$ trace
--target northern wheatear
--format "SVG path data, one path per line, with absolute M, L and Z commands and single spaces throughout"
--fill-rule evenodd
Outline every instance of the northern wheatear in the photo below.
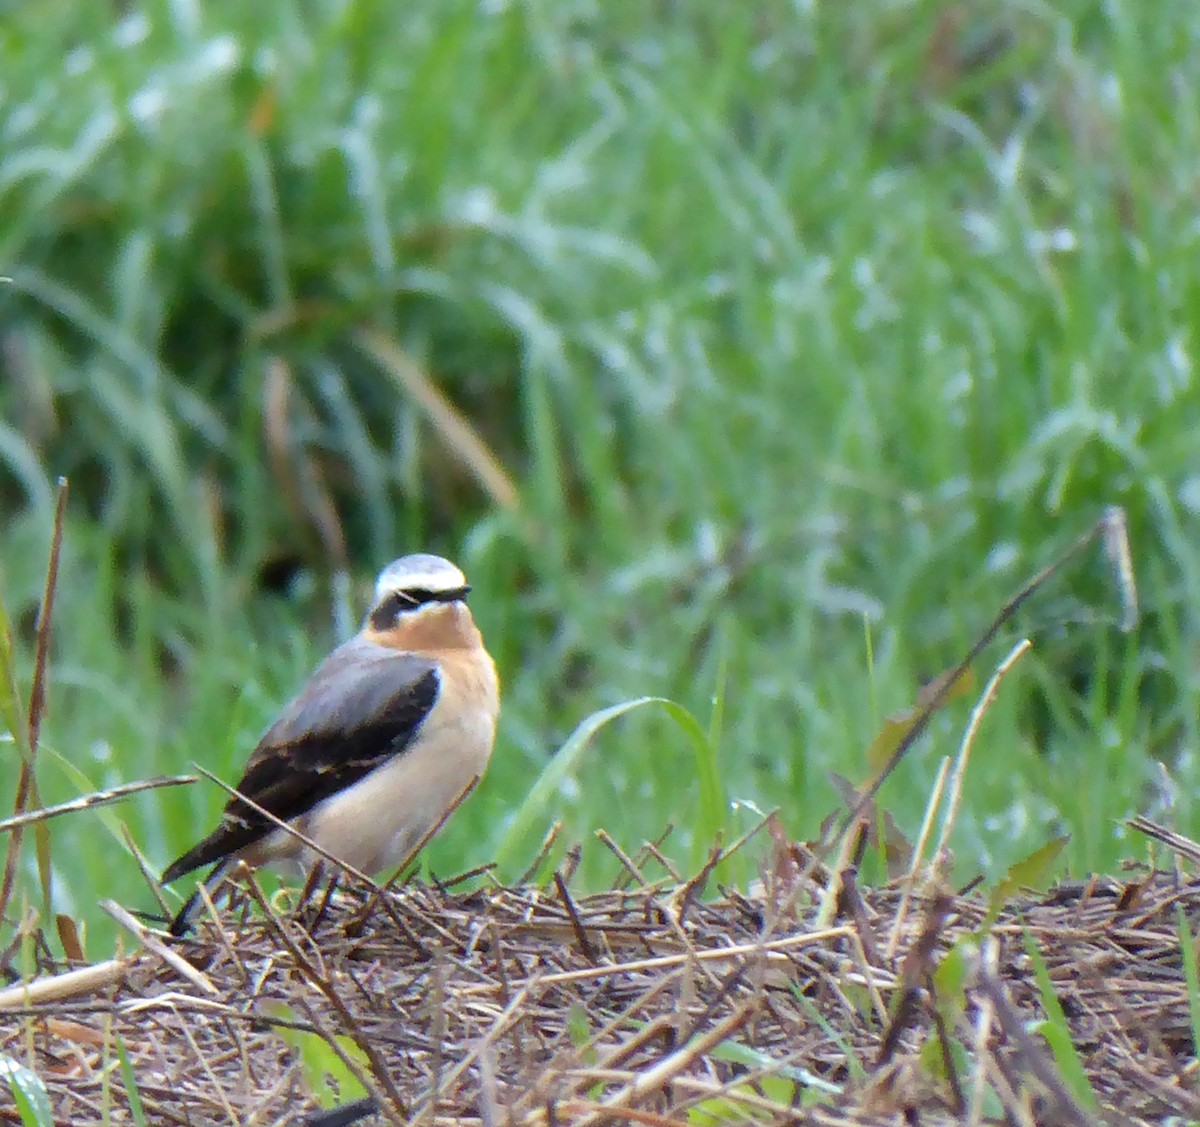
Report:
M 386 567 L 377 580 L 374 605 L 359 634 L 330 653 L 258 743 L 236 788 L 239 794 L 299 831 L 326 852 L 367 874 L 399 865 L 484 774 L 492 749 L 500 703 L 496 669 L 464 600 L 470 589 L 462 572 L 444 558 L 419 553 L 400 558 Z M 313 850 L 239 798 L 232 797 L 216 829 L 167 868 L 162 879 L 165 884 L 201 866 L 217 863 L 203 883 L 211 889 L 238 859 L 252 866 L 284 860 L 308 866 L 318 859 Z M 169 927 L 174 935 L 186 935 L 201 900 L 197 891 Z

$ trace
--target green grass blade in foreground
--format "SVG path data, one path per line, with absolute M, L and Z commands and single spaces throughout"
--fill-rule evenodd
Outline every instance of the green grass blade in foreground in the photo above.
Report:
M 299 1019 L 290 1006 L 283 1003 L 270 1003 L 268 1009 L 272 1017 L 280 1019 L 281 1023 L 273 1028 L 280 1037 L 299 1052 L 305 1076 L 314 1095 L 322 1107 L 329 1108 L 341 1102 L 358 1099 L 368 1093 L 363 1083 L 334 1047 L 321 1034 L 300 1028 L 296 1023 Z M 360 1046 L 349 1035 L 339 1034 L 336 1038 L 338 1049 L 364 1072 L 369 1072 L 370 1063 Z
M 54 1127 L 55 1120 L 51 1109 L 49 1095 L 45 1085 L 37 1074 L 6 1055 L 0 1054 L 0 1072 L 7 1073 L 10 1087 L 19 1114 L 22 1127 Z
M 699 813 L 693 827 L 693 867 L 698 869 L 725 828 L 725 816 L 728 806 L 717 765 L 717 744 L 715 733 L 719 730 L 720 704 L 714 704 L 714 722 L 709 734 L 687 709 L 673 701 L 662 700 L 663 707 L 689 739 L 694 754 L 699 788 Z
M 1176 908 L 1177 925 L 1179 933 L 1181 958 L 1188 996 L 1189 1012 L 1194 1054 L 1200 1053 L 1200 968 L 1197 967 L 1195 941 L 1183 907 L 1177 903 Z
M 80 796 L 94 793 L 100 789 L 89 775 L 59 752 L 44 748 L 42 753 L 55 763 L 77 788 Z M 124 823 L 112 806 L 97 806 L 79 813 L 95 814 L 108 832 L 120 846 L 123 852 L 128 852 L 123 827 Z
M 640 697 L 596 711 L 584 719 L 546 766 L 513 816 L 496 850 L 496 860 L 501 873 L 505 873 L 514 862 L 516 853 L 538 834 L 535 825 L 552 796 L 575 767 L 596 733 L 608 723 L 638 708 L 654 703 L 666 705 L 673 703 L 657 697 Z
M 146 1119 L 139 1091 L 131 1062 L 123 1039 L 118 1034 L 115 1044 L 123 1082 L 129 1106 L 131 1119 L 136 1127 L 146 1127 Z
M 1026 929 L 1024 933 L 1024 943 L 1033 967 L 1042 1006 L 1047 1016 L 1045 1020 L 1033 1023 L 1030 1029 L 1041 1034 L 1049 1046 L 1068 1090 L 1073 1094 L 1085 1110 L 1094 1114 L 1097 1109 L 1096 1099 L 1077 1049 L 1072 1041 L 1070 1027 L 1056 993 L 1045 962 L 1031 933 Z

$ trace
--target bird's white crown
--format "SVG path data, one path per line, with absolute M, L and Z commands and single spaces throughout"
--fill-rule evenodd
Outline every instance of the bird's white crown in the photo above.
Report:
M 447 559 L 431 554 L 411 554 L 399 558 L 387 565 L 379 575 L 375 587 L 375 598 L 377 604 L 390 594 L 409 591 L 426 591 L 434 594 L 465 589 L 468 585 L 464 573 Z

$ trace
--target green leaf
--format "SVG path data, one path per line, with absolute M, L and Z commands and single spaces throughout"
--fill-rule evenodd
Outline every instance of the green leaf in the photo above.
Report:
M 885 766 L 919 718 L 947 684 L 954 670 L 948 670 L 922 685 L 917 693 L 914 707 L 897 712 L 886 717 L 880 730 L 867 749 L 866 760 L 869 769 L 874 775 Z M 940 706 L 969 693 L 975 687 L 974 674 L 968 669 L 962 672 L 946 690 L 946 694 Z
M 7 1055 L 0 1053 L 0 1072 L 7 1073 L 10 1087 L 23 1127 L 56 1127 L 51 1107 L 49 1094 L 41 1078 L 34 1072 Z
M 732 1062 L 756 1071 L 775 1070 L 755 1080 L 769 1095 L 767 1083 L 773 1080 L 789 1084 L 797 1084 L 826 1095 L 841 1095 L 844 1091 L 843 1086 L 828 1081 L 796 1065 L 782 1063 L 770 1054 L 738 1041 L 726 1040 L 715 1047 L 710 1054 L 714 1059 Z M 837 1037 L 829 1026 L 824 1026 L 831 1040 L 837 1041 Z M 778 1098 L 773 1094 L 769 1098 Z
M 1046 1019 L 1032 1024 L 1031 1028 L 1042 1035 L 1049 1046 L 1064 1080 L 1069 1088 L 1086 1110 L 1095 1111 L 1097 1106 L 1095 1097 L 1081 1059 L 1071 1037 L 1069 1024 L 1055 991 L 1045 962 L 1031 934 L 1024 930 L 1024 944 L 1032 964 L 1042 1007 L 1047 1015 Z
M 737 1101 L 724 1097 L 714 1097 L 696 1104 L 688 1109 L 688 1123 L 694 1127 L 719 1127 L 723 1124 L 746 1122 L 751 1120 L 750 1109 Z
M 78 789 L 80 795 L 90 794 L 102 789 L 90 776 L 64 755 L 49 748 L 40 748 L 40 755 L 53 760 Z M 112 806 L 97 806 L 90 813 L 95 815 L 123 850 L 128 849 L 122 828 L 123 823 Z
M 146 1121 L 140 1093 L 124 1041 L 118 1033 L 115 1039 L 115 1047 L 132 1119 L 136 1127 L 145 1127 Z
M 860 1085 L 866 1083 L 868 1072 L 852 1042 L 843 1029 L 836 1028 L 821 1011 L 819 1007 L 802 991 L 795 981 L 789 983 L 789 988 L 794 1000 L 812 1022 L 818 1026 L 829 1040 L 839 1048 L 845 1061 L 849 1077 L 852 1082 Z M 843 1090 L 839 1087 L 831 1086 L 829 1090 L 840 1094 Z
M 1182 905 L 1176 904 L 1176 917 L 1180 940 L 1181 958 L 1188 996 L 1190 1021 L 1193 1040 L 1193 1054 L 1200 1053 L 1200 969 L 1197 965 L 1194 938 Z
M 1069 835 L 1062 835 L 1051 839 L 1030 854 L 1013 864 L 993 889 L 988 899 L 988 908 L 980 929 L 984 933 L 990 928 L 1009 899 L 1023 888 L 1041 889 L 1048 885 L 1053 875 L 1054 866 L 1070 839 Z
M 581 1048 L 591 1040 L 592 1035 L 591 1028 L 586 1009 L 580 1002 L 573 1002 L 568 1007 L 566 1015 L 566 1027 L 569 1039 L 575 1048 Z
M 688 1112 L 688 1122 L 696 1127 L 717 1127 L 722 1124 L 738 1123 L 771 1122 L 774 1117 L 766 1109 L 742 1102 L 733 1096 L 739 1092 L 771 1100 L 785 1108 L 791 1108 L 795 1104 L 797 1084 L 777 1074 L 756 1078 L 754 1082 L 736 1085 L 729 1090 L 729 1095 L 715 1096 L 693 1106 Z
M 316 1098 L 322 1107 L 331 1107 L 341 1102 L 358 1098 L 366 1094 L 365 1088 L 327 1041 L 319 1034 L 290 1026 L 277 1026 L 276 1031 L 283 1040 L 299 1052 L 305 1075 Z M 366 1071 L 371 1067 L 365 1055 L 349 1036 L 337 1035 L 335 1039 L 339 1048 Z M 266 1007 L 272 1015 L 293 1021 L 297 1018 L 286 1004 L 276 1003 Z
M 957 941 L 941 960 L 933 973 L 934 1004 L 938 1012 L 943 1018 L 948 1028 L 953 1029 L 966 1009 L 966 986 L 970 969 L 970 962 L 967 951 L 975 947 L 975 941 L 971 936 Z

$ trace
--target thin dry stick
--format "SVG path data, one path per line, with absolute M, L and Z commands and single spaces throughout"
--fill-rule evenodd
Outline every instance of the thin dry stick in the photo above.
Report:
M 722 848 L 717 859 L 717 865 L 721 864 L 728 860 L 746 846 L 748 842 L 761 833 L 770 823 L 772 818 L 778 815 L 780 811 L 780 807 L 775 807 L 762 816 L 759 821 L 752 826 L 744 833 L 727 846 Z
M 638 1053 L 645 1046 L 657 1041 L 668 1031 L 673 1031 L 678 1024 L 676 1012 L 661 1014 L 637 1028 L 639 1011 L 631 1006 L 621 1013 L 621 1021 L 613 1020 L 607 1027 L 610 1037 L 617 1029 L 622 1031 L 624 1039 L 618 1041 L 606 1056 L 597 1059 L 594 1067 L 614 1069 L 624 1061 Z M 637 1000 L 651 999 L 661 992 L 679 976 L 681 972 L 675 971 L 645 992 Z M 586 1047 L 579 1049 L 580 1058 L 589 1051 L 593 1052 L 606 1041 L 596 1033 Z M 631 1035 L 624 1033 L 631 1025 L 637 1030 Z
M 770 1063 L 761 1067 L 736 1072 L 729 1080 L 723 1083 L 691 1075 L 676 1076 L 670 1081 L 673 1089 L 695 1093 L 671 1109 L 676 1112 L 716 1098 L 742 1104 L 749 1108 L 772 1113 L 769 1123 L 795 1119 L 804 1123 L 811 1123 L 806 1110 L 777 1102 L 755 1091 L 762 1081 L 778 1075 L 780 1070 L 804 1058 L 799 1053 L 787 1057 L 772 1059 Z M 575 1088 L 585 1087 L 598 1081 L 629 1081 L 635 1074 L 630 1071 L 588 1067 L 571 1070 L 571 1075 L 580 1079 Z M 568 1106 L 582 1110 L 595 1110 L 599 1104 L 581 1100 L 571 1100 Z
M 551 826 L 545 836 L 536 856 L 516 882 L 518 887 L 528 884 L 533 878 L 552 848 L 561 833 L 563 826 L 562 821 L 556 821 Z
M 471 793 L 479 782 L 480 776 L 476 775 L 458 795 L 433 827 L 427 831 L 403 859 L 390 878 L 381 886 L 372 881 L 367 881 L 372 890 L 362 907 L 356 914 L 353 922 L 359 924 L 369 916 L 382 896 L 393 893 L 395 887 L 408 867 L 425 847 L 438 833 Z
M 389 880 L 380 888 L 380 892 L 390 892 L 403 875 L 405 871 L 415 860 L 426 846 L 441 830 L 461 805 L 471 794 L 480 781 L 480 775 L 475 775 L 457 795 L 432 828 L 427 831 L 409 851 L 396 868 Z
M 169 920 L 172 915 L 163 892 L 163 887 L 158 879 L 158 874 L 151 866 L 134 839 L 127 825 L 122 822 L 121 827 L 122 837 L 126 847 L 134 858 L 152 896 L 156 901 L 162 920 Z
M 287 950 L 300 973 L 324 996 L 336 1013 L 346 1034 L 366 1057 L 371 1067 L 371 1075 L 348 1060 L 343 1060 L 374 1099 L 380 1109 L 386 1108 L 397 1123 L 404 1123 L 407 1114 L 404 1099 L 395 1084 L 377 1047 L 362 1034 L 352 1014 L 329 980 L 319 973 L 289 934 L 282 922 L 271 910 L 256 881 L 250 879 L 246 886 L 251 896 L 259 906 L 271 930 Z
M 932 829 L 935 814 L 941 803 L 950 764 L 950 758 L 943 756 L 927 803 L 917 840 L 913 850 L 910 866 L 903 882 L 901 898 L 886 950 L 886 958 L 889 962 L 894 959 L 899 940 L 907 915 L 916 879 Z
M 647 888 L 647 881 L 634 862 L 620 847 L 603 828 L 597 830 L 595 835 L 613 854 L 624 869 L 638 884 L 641 889 Z
M 1166 845 L 1176 853 L 1200 864 L 1200 844 L 1174 830 L 1154 822 L 1143 816 L 1139 815 L 1125 821 L 1127 826 L 1145 835 Z
M 431 883 L 435 885 L 439 891 L 445 893 L 477 877 L 486 876 L 495 883 L 496 879 L 493 873 L 497 867 L 497 862 L 486 862 L 446 878 L 432 878 Z
M 612 1045 L 605 1055 L 595 1060 L 595 1067 L 614 1067 L 627 1056 L 637 1051 L 644 1041 L 652 1040 L 663 1028 L 674 1026 L 674 1013 L 663 1014 L 644 1024 L 631 1035 L 627 1035 L 630 1028 L 637 1028 L 640 1015 L 646 1013 L 651 1002 L 674 984 L 674 980 L 682 971 L 676 970 L 658 978 L 628 1004 L 593 1032 L 589 1040 L 581 1045 L 574 1046 L 578 1060 L 598 1052 L 606 1045 Z
M 100 908 L 138 939 L 145 947 L 171 966 L 174 970 L 198 989 L 212 997 L 218 996 L 220 992 L 208 977 L 162 943 L 141 922 L 137 920 L 125 909 L 111 900 L 100 901 Z
M 583 1123 L 585 1119 L 575 1119 L 575 1115 L 590 1112 L 589 1120 L 598 1118 L 603 1122 L 636 1124 L 640 1127 L 690 1127 L 687 1120 L 648 1110 L 630 1107 L 609 1109 L 605 1103 L 574 1098 L 563 1102 L 560 1108 L 571 1113 L 570 1123 Z M 557 1117 L 558 1105 L 539 1116 L 549 1123 L 556 1124 L 561 1122 Z
M 242 1123 L 241 1118 L 230 1103 L 225 1088 L 213 1070 L 209 1055 L 203 1052 L 188 1022 L 180 1022 L 178 1028 L 190 1046 L 195 1057 L 207 1079 L 206 1089 L 221 1106 L 232 1126 L 237 1127 Z
M 334 1031 L 328 1028 L 314 1010 L 313 1004 L 307 999 L 300 999 L 299 1004 L 306 1014 L 313 1030 L 335 1054 L 348 1071 L 370 1095 L 351 1102 L 349 1106 L 362 1108 L 365 1114 L 388 1114 L 389 1118 L 393 1118 L 391 1111 L 381 1113 L 380 1109 L 389 1107 L 386 1099 L 358 1060 L 345 1050 Z M 404 1118 L 392 1120 L 398 1123 L 406 1123 Z M 351 1037 L 358 1045 L 357 1039 Z
M 31 801 L 40 806 L 35 771 L 38 741 L 45 702 L 50 633 L 68 491 L 68 479 L 59 477 L 50 553 L 42 601 L 38 620 L 34 672 L 30 693 L 27 729 L 24 740 L 17 738 L 22 754 L 14 801 L 14 816 L 22 815 Z M 23 828 L 17 825 L 13 830 L 8 842 L 0 885 L 0 920 L 5 920 L 13 889 L 23 836 Z M 47 909 L 50 902 L 50 876 L 49 857 L 39 854 L 38 867 Z
M 947 700 L 951 692 L 973 663 L 1018 611 L 1046 581 L 1098 537 L 1103 537 L 1109 559 L 1114 558 L 1114 544 L 1121 542 L 1124 523 L 1124 510 L 1114 506 L 1109 509 L 1059 556 L 1037 572 L 1008 601 L 958 664 L 942 680 L 938 688 L 918 714 L 892 754 L 864 791 L 835 834 L 818 846 L 817 853 L 824 856 L 836 838 L 857 822 L 874 799 L 883 783 L 927 729 L 933 717 Z M 1130 592 L 1123 575 L 1119 575 L 1125 605 L 1136 606 L 1135 593 Z M 1128 545 L 1125 539 L 1125 560 L 1129 558 Z
M 1005 1035 L 1009 1039 L 1026 1068 L 1045 1088 L 1058 1106 L 1058 1122 L 1074 1124 L 1078 1127 L 1093 1127 L 1093 1120 L 1074 1098 L 1048 1055 L 1027 1031 L 1025 1016 L 1012 1004 L 1002 979 L 985 966 L 981 966 L 979 978 L 980 991 L 991 999 L 996 1017 Z
M 99 964 L 70 971 L 54 976 L 21 983 L 0 992 L 0 1010 L 12 1010 L 54 1002 L 58 1002 L 82 995 L 88 995 L 119 982 L 132 962 L 130 958 L 116 958 Z
M 984 715 L 994 701 L 1003 679 L 1016 663 L 1031 647 L 1030 639 L 1025 638 L 1015 645 L 1006 657 L 998 666 L 989 680 L 981 697 L 973 709 L 959 749 L 951 779 L 946 812 L 934 857 L 941 857 L 947 848 L 950 835 L 957 818 L 962 796 L 964 779 L 971 751 Z
M 884 1002 L 879 990 L 879 977 L 871 966 L 866 954 L 861 937 L 856 929 L 850 929 L 851 947 L 866 989 L 876 1012 L 876 1016 L 882 1027 L 886 1027 L 889 1020 L 888 1007 Z
M 639 856 L 644 853 L 655 860 L 665 871 L 671 880 L 677 883 L 682 882 L 683 878 L 681 874 L 675 866 L 660 850 L 657 843 L 648 841 L 643 843 Z
M 437 1094 L 442 1091 L 442 1074 L 444 1049 L 446 1041 L 446 971 L 445 958 L 441 948 L 434 948 L 429 963 L 429 979 L 428 999 L 432 1014 L 430 1033 L 431 1047 L 428 1066 L 429 1088 L 433 1095 L 429 1102 L 421 1108 L 413 1118 L 417 1124 L 434 1120 L 437 1108 Z
M 489 1045 L 479 1056 L 479 1111 L 481 1127 L 501 1127 L 501 1110 L 497 1087 L 494 1053 Z
M 594 964 L 598 962 L 596 951 L 589 938 L 567 887 L 560 874 L 556 871 L 553 878 L 562 904 L 568 917 L 579 948 L 588 962 Z
M 446 445 L 472 473 L 495 503 L 507 510 L 516 510 L 519 498 L 517 487 L 476 431 L 438 389 L 429 376 L 396 342 L 375 329 L 363 329 L 354 336 L 358 346 L 375 360 L 382 370 L 417 403 Z
M 986 1093 L 986 1064 L 989 1056 L 988 1047 L 994 1012 L 994 1007 L 991 997 L 985 996 L 979 1004 L 974 1023 L 974 1062 L 967 1118 L 969 1127 L 978 1127 L 982 1122 L 984 1100 Z M 988 935 L 983 942 L 979 958 L 987 973 L 994 976 L 998 975 L 999 945 L 994 937 Z
M 683 966 L 690 958 L 702 962 L 721 961 L 759 954 L 777 955 L 782 963 L 791 964 L 791 960 L 779 954 L 783 951 L 853 936 L 854 932 L 849 927 L 838 927 L 767 941 L 733 945 L 723 948 L 691 951 L 675 955 L 659 956 L 634 961 L 543 975 L 539 981 L 544 985 L 555 985 L 614 975 L 632 974 L 669 967 Z M 459 992 L 460 997 L 491 993 L 497 988 L 495 983 L 464 987 Z
M 29 704 L 29 745 L 31 756 L 35 756 L 39 740 L 41 723 L 44 714 L 47 683 L 47 668 L 54 601 L 56 593 L 65 511 L 69 489 L 67 478 L 59 477 L 52 537 L 42 602 L 38 618 L 34 671 Z
M 864 821 L 857 818 L 853 823 L 847 826 L 842 836 L 838 853 L 830 865 L 830 876 L 825 886 L 820 904 L 813 924 L 819 928 L 828 927 L 836 912 L 837 900 L 842 888 L 842 874 L 847 868 L 858 845 L 858 833 Z
M 988 1052 L 984 1062 L 997 1097 L 1006 1114 L 1008 1122 L 1018 1127 L 1039 1127 L 1027 1104 L 1018 1094 L 1022 1087 L 1015 1078 L 1015 1070 L 1008 1067 L 1003 1056 Z
M 162 776 L 122 785 L 106 790 L 94 792 L 62 803 L 25 812 L 0 821 L 0 834 L 35 823 L 64 815 L 113 804 L 135 794 L 148 790 L 194 783 L 198 781 L 198 775 L 182 776 Z
M 217 931 L 222 931 L 220 916 L 212 895 L 206 883 L 202 881 L 197 885 L 197 891 L 205 910 L 207 917 Z M 219 884 L 223 884 L 234 875 L 239 875 L 243 872 L 249 872 L 249 868 L 240 862 L 231 872 L 224 874 Z
M 499 1039 L 515 1021 L 521 1020 L 525 1015 L 525 1003 L 531 991 L 542 983 L 536 976 L 523 983 L 506 1007 L 491 1023 L 481 1038 L 474 1042 L 462 1059 L 443 1074 L 440 1088 L 431 1094 L 433 1104 L 442 1095 L 450 1093 L 461 1077 L 475 1062 L 484 1050 Z
M 683 885 L 676 889 L 669 898 L 669 910 L 676 915 L 681 924 L 694 898 L 702 892 L 711 874 L 715 871 L 722 859 L 722 849 L 718 846 L 711 851 L 707 860 L 700 870 Z
M 697 1059 L 710 1051 L 745 1024 L 759 1003 L 755 1000 L 742 1005 L 703 1034 L 650 1068 L 637 1074 L 631 1082 L 601 1102 L 601 1109 L 576 1121 L 575 1127 L 591 1127 L 605 1120 L 614 1110 L 626 1108 L 636 1100 L 659 1090 L 674 1077 L 683 1072 Z

